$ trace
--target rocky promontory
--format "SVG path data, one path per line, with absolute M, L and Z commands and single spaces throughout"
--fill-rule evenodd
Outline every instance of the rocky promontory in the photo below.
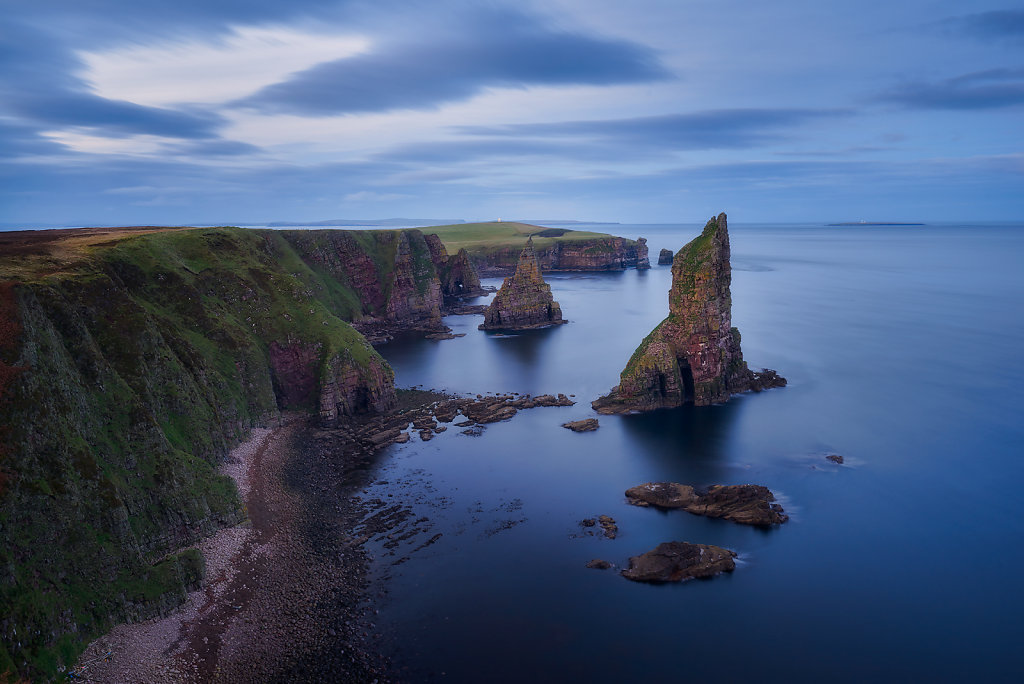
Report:
M 664 248 L 660 250 L 658 262 L 659 265 L 671 265 L 673 262 L 674 255 L 672 251 Z
M 709 578 L 724 572 L 732 572 L 735 568 L 735 552 L 717 546 L 674 541 L 662 543 L 653 550 L 629 559 L 629 567 L 620 574 L 633 581 L 658 583 L 667 582 L 679 582 L 694 578 Z
M 673 282 L 669 295 L 669 315 L 639 346 L 620 375 L 620 383 L 610 394 L 592 403 L 599 413 L 618 413 L 692 404 L 702 406 L 726 401 L 731 395 L 750 390 L 756 391 L 785 385 L 787 381 L 772 370 L 751 371 L 742 357 L 740 332 L 731 325 L 731 279 L 730 248 L 726 215 L 722 214 L 708 221 L 701 235 L 683 247 L 674 257 L 672 266 Z
M 700 491 L 691 486 L 675 483 L 661 482 L 642 484 L 624 492 L 630 504 L 641 506 L 652 506 L 664 509 L 682 509 L 693 514 L 724 519 L 743 524 L 765 527 L 786 522 L 790 518 L 783 511 L 782 506 L 774 502 L 776 497 L 768 488 L 758 485 L 714 485 Z
M 544 280 L 534 252 L 531 238 L 521 253 L 515 274 L 505 279 L 502 286 L 485 312 L 485 322 L 478 327 L 482 330 L 516 330 L 537 328 L 567 323 L 562 317 L 560 305 L 553 300 L 550 286 Z

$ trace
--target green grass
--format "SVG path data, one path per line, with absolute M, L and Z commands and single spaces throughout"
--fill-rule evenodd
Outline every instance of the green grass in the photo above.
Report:
M 550 229 L 535 225 L 512 222 L 484 222 L 422 228 L 424 234 L 438 234 L 449 254 L 456 254 L 461 247 L 472 253 L 488 252 L 512 246 L 522 248 L 530 236 Z M 560 237 L 533 237 L 534 245 L 539 248 L 559 242 L 569 242 L 608 238 L 614 237 L 608 234 L 584 231 L 566 230 Z

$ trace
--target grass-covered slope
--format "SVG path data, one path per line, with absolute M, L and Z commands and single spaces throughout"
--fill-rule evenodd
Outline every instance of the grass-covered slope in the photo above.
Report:
M 425 228 L 426 232 L 438 235 L 449 253 L 454 254 L 461 249 L 466 249 L 476 268 L 482 273 L 490 275 L 499 274 L 509 275 L 513 272 L 528 238 L 532 237 L 534 250 L 541 268 L 545 271 L 619 270 L 632 267 L 649 268 L 647 248 L 643 237 L 635 241 L 602 233 L 572 230 L 564 228 L 550 228 L 514 222 L 489 222 Z
M 358 233 L 354 246 L 374 267 L 357 277 L 375 279 L 386 294 L 381 302 L 364 302 L 360 286 L 314 257 L 305 240 L 331 241 L 328 236 L 297 237 L 287 232 L 219 228 L 72 236 L 0 250 L 0 670 L 46 681 L 73 661 L 82 645 L 118 620 L 143 618 L 170 609 L 201 576 L 203 561 L 197 551 L 176 552 L 201 537 L 244 516 L 233 482 L 215 473 L 218 460 L 252 426 L 288 407 L 326 414 L 386 408 L 394 402 L 393 372 L 361 335 L 346 322 L 385 309 L 400 286 L 392 283 L 401 240 L 391 231 L 379 241 L 373 233 Z M 421 263 L 410 278 L 427 280 L 423 288 L 436 287 L 436 273 Z
M 514 222 L 484 222 L 432 227 L 423 229 L 426 233 L 438 234 L 450 255 L 465 247 L 472 254 L 484 253 L 508 247 L 515 247 L 520 251 L 525 247 L 527 239 L 532 236 L 535 249 L 547 247 L 557 242 L 568 242 L 608 238 L 607 234 L 558 228 L 546 228 L 534 225 Z

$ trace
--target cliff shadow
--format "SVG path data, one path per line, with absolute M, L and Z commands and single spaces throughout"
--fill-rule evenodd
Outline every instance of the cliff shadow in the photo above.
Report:
M 701 407 L 691 405 L 622 416 L 623 431 L 637 447 L 636 451 L 655 463 L 667 478 L 684 478 L 675 480 L 689 484 L 710 484 L 725 480 L 728 476 L 731 452 L 732 431 L 741 410 L 741 402 L 732 401 L 725 404 Z

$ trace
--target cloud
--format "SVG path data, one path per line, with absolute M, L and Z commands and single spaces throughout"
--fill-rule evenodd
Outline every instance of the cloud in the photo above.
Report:
M 880 101 L 891 102 L 915 109 L 973 110 L 1001 108 L 1024 104 L 1024 69 L 1008 69 L 1002 68 L 975 72 L 936 82 L 909 82 L 885 92 L 876 98 Z
M 490 88 L 521 88 L 544 85 L 610 85 L 653 81 L 671 78 L 653 50 L 636 43 L 557 30 L 524 13 L 496 10 L 477 11 L 455 31 L 407 42 L 382 42 L 370 53 L 319 64 L 236 102 L 237 106 L 269 113 L 289 113 L 312 116 L 434 108 L 445 103 L 468 99 Z
M 937 23 L 947 34 L 960 35 L 964 34 L 981 39 L 1007 39 L 1013 41 L 1024 41 L 1024 10 L 995 10 L 947 18 Z
M 846 110 L 790 109 L 724 109 L 645 117 L 607 120 L 576 121 L 484 127 L 470 126 L 458 128 L 460 132 L 471 135 L 596 140 L 621 144 L 650 146 L 679 150 L 699 150 L 761 146 L 783 139 L 783 132 L 817 120 L 849 114 Z
M 109 100 L 85 93 L 67 92 L 56 92 L 48 95 L 32 93 L 7 103 L 11 111 L 42 126 L 68 126 L 89 128 L 99 135 L 114 137 L 121 137 L 133 135 L 152 135 L 165 137 L 194 139 L 215 137 L 216 131 L 225 121 L 222 116 L 209 112 L 180 110 L 139 106 L 129 102 Z

